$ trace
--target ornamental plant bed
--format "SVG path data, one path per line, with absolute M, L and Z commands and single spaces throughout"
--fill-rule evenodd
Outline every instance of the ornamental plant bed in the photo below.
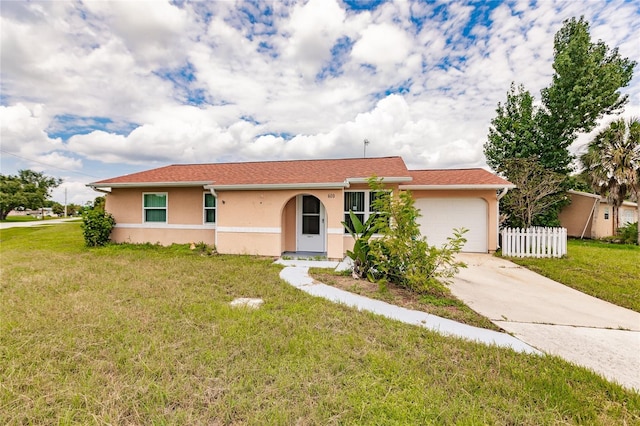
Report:
M 425 312 L 466 324 L 487 329 L 498 331 L 502 330 L 487 318 L 474 311 L 450 293 L 419 294 L 390 283 L 384 285 L 361 279 L 354 279 L 352 275 L 324 268 L 310 268 L 309 273 L 315 280 L 334 287 L 370 298 L 382 301 L 409 309 Z

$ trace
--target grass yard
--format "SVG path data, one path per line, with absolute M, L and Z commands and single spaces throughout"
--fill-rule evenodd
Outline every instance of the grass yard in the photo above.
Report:
M 569 239 L 568 244 L 568 257 L 560 259 L 532 259 L 508 258 L 516 263 L 559 282 L 583 292 L 620 306 L 640 312 L 640 246 L 605 243 L 597 241 Z
M 640 396 L 556 357 L 532 356 L 443 336 L 315 298 L 279 280 L 280 268 L 267 259 L 238 256 L 203 256 L 183 246 L 170 247 L 118 245 L 95 249 L 84 248 L 79 223 L 53 226 L 1 230 L 0 333 L 0 424 L 410 424 L 640 424 Z M 238 297 L 261 297 L 266 303 L 258 310 L 229 307 L 229 302 Z

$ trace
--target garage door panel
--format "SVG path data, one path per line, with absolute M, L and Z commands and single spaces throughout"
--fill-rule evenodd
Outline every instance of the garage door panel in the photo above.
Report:
M 486 253 L 488 249 L 487 234 L 487 204 L 485 200 L 478 198 L 424 198 L 416 200 L 415 206 L 420 210 L 422 216 L 418 220 L 422 235 L 426 237 L 429 244 L 439 246 L 447 243 L 447 237 L 453 236 L 453 228 L 465 228 L 469 230 L 465 235 L 467 242 L 461 251 L 468 252 L 481 252 Z

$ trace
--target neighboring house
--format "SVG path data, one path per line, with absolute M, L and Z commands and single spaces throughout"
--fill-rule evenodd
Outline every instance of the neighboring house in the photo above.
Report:
M 374 175 L 383 179 L 385 187 L 393 191 L 410 189 L 422 214 L 419 220 L 422 232 L 431 244 L 442 245 L 454 228 L 467 227 L 465 251 L 478 252 L 493 252 L 497 249 L 499 195 L 515 186 L 483 169 L 451 170 L 408 170 L 401 157 L 376 158 L 173 165 L 91 183 L 89 187 L 106 193 L 106 210 L 115 216 L 116 224 L 111 236 L 113 241 L 138 243 L 149 242 L 162 244 L 200 242 L 215 245 L 220 253 L 279 256 L 287 252 L 305 252 L 322 254 L 330 258 L 342 258 L 347 250 L 353 248 L 353 240 L 341 224 L 352 210 L 365 221 L 371 214 L 371 199 L 376 194 L 369 191 L 367 179 Z
M 57 214 L 53 213 L 52 208 L 48 207 L 44 207 L 39 209 L 20 209 L 22 208 L 12 210 L 8 213 L 7 217 L 25 216 L 32 216 L 40 218 L 43 216 L 48 217 L 57 217 Z
M 563 227 L 567 228 L 567 234 L 574 237 L 598 239 L 609 236 L 615 235 L 615 227 L 614 208 L 604 197 L 594 194 L 570 190 L 568 192 L 571 199 L 571 204 L 565 207 L 558 216 Z M 626 201 L 618 208 L 619 226 L 623 226 L 630 223 L 638 222 L 637 203 Z

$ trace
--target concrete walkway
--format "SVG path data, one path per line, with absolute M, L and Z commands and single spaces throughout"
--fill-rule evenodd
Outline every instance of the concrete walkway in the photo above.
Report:
M 312 295 L 325 298 L 332 301 L 377 314 L 409 324 L 421 326 L 440 333 L 463 338 L 487 344 L 508 347 L 516 351 L 533 354 L 541 354 L 538 350 L 508 334 L 471 326 L 423 312 L 411 310 L 361 296 L 314 281 L 308 274 L 309 266 L 318 267 L 335 268 L 339 266 L 338 262 L 307 261 L 301 260 L 284 260 L 280 259 L 276 263 L 288 266 L 280 272 L 280 277 L 294 286 Z
M 74 221 L 78 221 L 82 219 L 78 217 L 72 218 L 53 219 L 45 220 L 39 220 L 20 222 L 0 222 L 0 229 L 5 229 L 17 227 L 24 227 L 43 226 L 59 224 Z
M 497 325 L 532 346 L 547 353 L 559 356 L 574 363 L 591 369 L 609 379 L 629 388 L 640 390 L 640 314 L 587 295 L 556 282 L 506 260 L 485 254 L 472 254 L 464 253 L 456 257 L 469 265 L 454 278 L 450 288 L 453 294 L 479 313 L 487 317 Z

